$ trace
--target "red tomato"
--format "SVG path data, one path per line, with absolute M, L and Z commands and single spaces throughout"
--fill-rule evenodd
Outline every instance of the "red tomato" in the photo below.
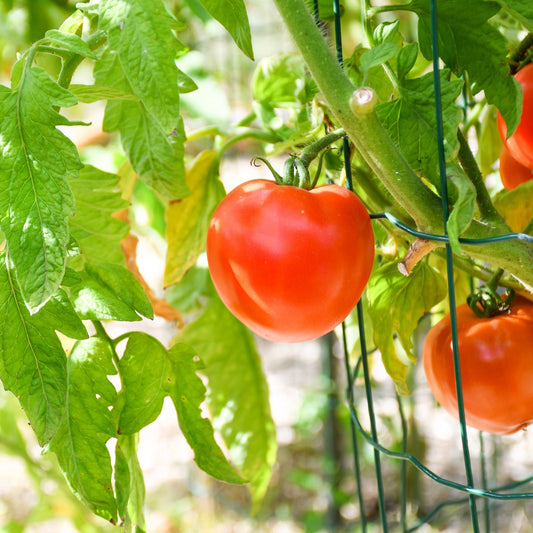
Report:
M 520 70 L 515 76 L 521 85 L 523 92 L 523 107 L 520 122 L 514 133 L 507 140 L 507 128 L 505 122 L 498 111 L 497 116 L 497 123 L 501 137 L 513 157 L 524 166 L 529 168 L 533 168 L 533 64 L 531 63 Z
M 254 332 L 265 339 L 281 342 L 296 342 L 313 339 L 334 329 L 351 311 L 361 296 L 372 270 L 374 254 L 374 238 L 370 218 L 364 206 L 357 196 L 346 188 L 335 185 L 320 186 L 310 191 L 265 180 L 253 180 L 239 186 L 230 192 L 217 208 L 210 223 L 207 238 L 207 255 L 210 272 L 218 294 L 231 312 Z
M 497 434 L 509 434 L 528 426 L 533 420 L 533 303 L 517 296 L 509 312 L 489 318 L 477 318 L 466 304 L 457 307 L 458 337 L 462 384 L 466 422 L 471 427 Z M 457 400 L 454 373 L 450 319 L 448 315 L 431 329 L 426 338 L 423 350 L 423 364 L 427 380 L 436 400 L 450 413 L 458 419 Z
M 533 174 L 531 169 L 524 166 L 514 159 L 504 144 L 500 156 L 500 165 L 499 167 L 501 180 L 505 189 L 510 190 L 527 181 L 533 179 Z

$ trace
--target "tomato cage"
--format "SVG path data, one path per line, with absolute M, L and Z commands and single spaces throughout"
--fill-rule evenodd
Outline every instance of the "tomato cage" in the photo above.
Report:
M 406 225 L 389 213 L 375 213 L 370 218 L 381 219 L 417 238 L 444 243 L 448 287 L 447 285 L 452 335 L 452 342 L 460 443 L 449 442 L 450 449 L 456 446 L 463 460 L 457 480 L 441 476 L 424 464 L 410 448 L 405 399 L 396 394 L 397 408 L 401 429 L 400 445 L 391 449 L 380 442 L 379 418 L 373 393 L 371 357 L 365 336 L 364 307 L 361 301 L 357 305 L 356 321 L 359 332 L 359 356 L 355 364 L 350 357 L 345 324 L 341 325 L 344 351 L 344 365 L 347 378 L 347 402 L 350 414 L 351 438 L 357 505 L 359 509 L 358 531 L 400 531 L 404 533 L 419 531 L 436 531 L 432 527 L 444 527 L 451 514 L 462 513 L 474 533 L 496 531 L 516 531 L 507 519 L 505 527 L 495 514 L 505 514 L 505 505 L 512 501 L 533 499 L 533 492 L 520 490 L 533 480 L 533 475 L 503 484 L 494 484 L 488 471 L 497 469 L 498 448 L 486 433 L 479 431 L 475 442 L 479 462 L 474 466 L 471 450 L 475 430 L 467 430 L 465 414 L 459 352 L 452 249 L 447 231 L 440 235 L 420 232 Z M 443 218 L 445 229 L 449 214 L 438 52 L 436 0 L 430 0 L 431 19 L 433 72 L 440 176 L 441 180 Z M 415 472 L 425 481 L 443 488 L 437 502 L 432 503 L 423 515 L 409 516 L 407 497 L 410 487 L 410 472 Z M 370 446 L 373 465 L 374 487 L 378 503 L 377 518 L 369 516 L 365 495 L 368 485 L 368 478 L 362 479 L 362 453 L 365 446 Z M 396 485 L 399 491 L 399 507 L 392 509 L 388 492 L 395 488 L 384 477 L 382 460 L 389 460 L 398 466 Z M 533 237 L 525 233 L 514 233 L 483 239 L 459 239 L 460 243 L 474 246 L 503 240 L 518 239 L 533 243 Z M 335 40 L 338 61 L 343 64 L 339 0 L 334 0 Z M 345 137 L 343 145 L 347 186 L 353 190 L 352 173 L 350 166 L 350 145 Z M 319 24 L 318 1 L 314 0 L 315 23 Z M 464 519 L 458 529 L 443 529 L 447 531 L 464 531 Z

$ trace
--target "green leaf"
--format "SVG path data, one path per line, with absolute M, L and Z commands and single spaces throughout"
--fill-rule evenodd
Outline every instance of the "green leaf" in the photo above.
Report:
M 128 234 L 129 228 L 126 223 L 110 215 L 128 207 L 129 203 L 122 199 L 118 186 L 119 178 L 114 174 L 108 173 L 91 166 L 85 166 L 78 178 L 69 181 L 76 203 L 76 214 L 70 221 L 70 233 L 77 243 L 86 259 L 93 263 L 124 263 L 124 258 L 120 244 L 123 238 Z
M 134 95 L 116 88 L 96 85 L 70 84 L 69 89 L 77 98 L 79 102 L 88 103 L 93 103 L 102 100 L 120 100 L 139 101 L 140 99 Z
M 533 4 L 528 0 L 502 0 L 502 4 L 509 8 L 513 11 L 524 17 L 533 23 Z M 527 28 L 530 30 L 532 28 Z
M 203 368 L 198 356 L 189 346 L 182 344 L 176 344 L 167 352 L 173 377 L 169 383 L 170 396 L 175 406 L 178 416 L 179 425 L 187 441 L 195 453 L 195 461 L 202 470 L 218 478 L 231 483 L 244 483 L 243 479 L 228 462 L 213 437 L 213 427 L 210 421 L 202 416 L 201 405 L 205 401 L 206 391 L 205 386 L 196 372 Z
M 133 321 L 141 320 L 141 316 L 153 318 L 153 311 L 150 302 L 143 289 L 131 272 L 124 267 L 114 264 L 101 264 L 95 265 L 87 264 L 84 271 L 77 273 L 79 278 L 68 286 L 73 304 L 78 314 L 82 319 L 97 320 L 110 320 Z
M 465 5 L 463 0 L 448 0 L 439 4 L 437 13 L 438 19 L 438 28 L 439 54 L 446 65 L 459 77 L 467 70 L 471 82 L 480 90 L 484 91 L 488 102 L 494 104 L 500 111 L 507 125 L 509 134 L 513 133 L 519 122 L 521 113 L 521 89 L 519 84 L 509 73 L 509 67 L 506 60 L 507 50 L 507 42 L 503 35 L 487 21 L 501 9 L 499 3 L 482 0 L 468 0 L 468 16 L 465 16 Z M 428 0 L 412 0 L 408 7 L 418 14 L 419 18 L 418 28 L 420 48 L 423 55 L 428 59 L 432 57 L 430 5 Z
M 111 409 L 116 400 L 116 391 L 107 376 L 116 374 L 109 343 L 96 337 L 77 342 L 68 359 L 68 392 L 65 411 L 61 424 L 49 447 L 57 456 L 59 464 L 67 479 L 71 488 L 78 498 L 96 514 L 108 520 L 116 521 L 117 511 L 112 482 L 112 469 L 111 460 L 106 444 L 109 439 L 116 436 L 116 430 Z
M 380 118 L 393 140 L 409 163 L 417 172 L 425 176 L 440 190 L 440 184 L 436 120 L 433 81 L 433 73 L 428 73 L 420 78 L 412 79 L 404 79 L 400 89 L 400 97 L 377 106 L 377 111 Z M 457 130 L 461 117 L 461 110 L 454 104 L 461 91 L 462 81 L 448 81 L 449 71 L 442 70 L 440 74 L 441 82 L 444 137 L 446 158 L 450 158 L 457 144 Z
M 392 59 L 397 54 L 399 47 L 396 43 L 388 42 L 383 42 L 375 47 L 367 50 L 360 56 L 360 67 L 363 72 L 367 72 L 373 67 L 378 66 Z
M 404 79 L 414 66 L 416 62 L 418 55 L 418 43 L 408 43 L 399 50 L 397 58 L 397 71 L 399 80 L 403 82 Z
M 208 378 L 208 404 L 214 418 L 214 425 L 221 432 L 231 457 L 244 477 L 249 480 L 252 500 L 256 509 L 267 489 L 276 455 L 277 448 L 274 423 L 271 416 L 267 384 L 252 334 L 225 307 L 218 297 L 214 296 L 204 312 L 197 320 L 188 325 L 175 340 L 190 345 L 201 357 L 205 365 L 204 373 Z
M 58 289 L 66 266 L 67 246 L 69 240 L 68 219 L 74 212 L 74 201 L 66 179 L 77 176 L 81 165 L 75 145 L 55 127 L 68 124 L 68 120 L 56 112 L 56 107 L 67 107 L 76 104 L 76 97 L 61 87 L 40 67 L 27 68 L 16 89 L 11 90 L 0 85 L 0 151 L 3 155 L 0 159 L 0 227 L 6 238 L 9 254 L 24 301 L 31 311 L 36 313 Z
M 295 54 L 282 54 L 262 59 L 256 68 L 252 81 L 252 92 L 254 100 L 273 107 L 284 107 L 304 104 L 312 100 L 317 91 L 316 86 L 307 72 L 305 64 L 300 56 Z
M 380 44 L 389 42 L 390 43 L 394 41 L 398 37 L 399 21 L 400 20 L 396 20 L 392 22 L 384 22 L 379 24 L 374 30 L 373 34 L 375 42 L 379 45 Z
M 115 451 L 116 455 L 115 466 L 115 483 L 118 512 L 119 516 L 123 522 L 125 531 L 140 530 L 145 530 L 146 526 L 143 512 L 145 499 L 145 487 L 143 473 L 137 456 L 138 434 L 134 435 L 119 435 Z
M 82 321 L 76 313 L 67 295 L 64 290 L 59 289 L 43 308 L 39 312 L 35 317 L 41 320 L 45 323 L 53 324 L 54 328 L 69 338 L 81 340 L 88 337 L 86 328 Z
M 10 390 L 19 400 L 40 443 L 44 444 L 51 439 L 58 429 L 64 409 L 67 385 L 66 356 L 55 331 L 60 331 L 72 338 L 83 338 L 87 336 L 85 328 L 75 315 L 63 291 L 58 291 L 50 301 L 36 314 L 30 315 L 25 306 L 12 274 L 6 267 L 5 253 L 0 253 L 0 322 L 5 326 L 0 329 L 0 378 L 6 390 Z
M 172 31 L 177 22 L 166 10 L 161 0 L 133 0 L 126 2 L 119 0 L 103 0 L 96 4 L 99 15 L 99 26 L 109 34 L 109 49 L 96 64 L 94 72 L 96 84 L 113 88 L 137 96 L 141 101 L 114 100 L 107 103 L 103 127 L 105 131 L 120 131 L 122 142 L 130 161 L 142 180 L 164 196 L 173 199 L 186 196 L 189 192 L 186 186 L 183 158 L 184 154 L 183 144 L 185 136 L 180 111 L 180 98 L 178 82 L 178 70 L 174 59 L 184 48 Z
M 96 59 L 96 54 L 91 50 L 89 46 L 82 38 L 75 34 L 71 33 L 67 33 L 54 29 L 46 31 L 45 38 L 54 44 L 58 45 L 72 53 L 93 59 Z
M 123 355 L 120 360 L 120 373 L 122 381 L 122 388 L 120 393 L 122 408 L 120 413 L 119 434 L 130 435 L 137 433 L 144 427 L 156 420 L 161 411 L 168 386 L 165 382 L 170 374 L 166 348 L 156 339 L 144 333 L 134 332 L 128 336 L 126 347 Z
M 229 33 L 237 45 L 250 59 L 254 59 L 249 22 L 244 0 L 198 0 L 212 17 L 222 24 Z
M 496 109 L 491 105 L 481 119 L 478 148 L 476 155 L 483 177 L 493 172 L 494 164 L 499 160 L 502 147 L 502 140 L 499 133 L 496 118 Z
M 187 183 L 192 192 L 190 196 L 182 200 L 170 203 L 166 212 L 167 224 L 167 240 L 168 244 L 164 277 L 164 285 L 168 287 L 179 282 L 187 271 L 195 264 L 199 255 L 205 248 L 207 232 L 211 217 L 216 207 L 224 196 L 224 189 L 219 179 L 219 169 L 216 151 L 204 151 L 199 154 L 187 172 Z
M 421 317 L 446 296 L 446 289 L 444 281 L 438 273 L 425 262 L 420 262 L 408 277 L 400 273 L 396 263 L 387 264 L 375 271 L 369 281 L 367 293 L 369 302 L 369 311 L 373 326 L 375 344 L 380 351 L 385 368 L 394 381 L 396 388 L 401 395 L 409 392 L 406 382 L 408 366 L 407 362 L 398 352 L 394 344 L 394 334 L 397 334 L 403 348 L 411 360 L 415 360 L 412 347 L 411 336 Z
M 493 201 L 496 208 L 502 215 L 507 223 L 514 232 L 522 232 L 533 218 L 533 179 L 520 185 L 514 189 L 509 191 L 503 190 L 497 194 Z
M 120 434 L 134 434 L 157 418 L 162 408 L 164 397 L 170 396 L 176 408 L 179 424 L 187 441 L 195 453 L 195 460 L 199 467 L 212 476 L 230 483 L 243 483 L 242 479 L 228 462 L 215 440 L 213 427 L 208 419 L 203 417 L 200 407 L 205 398 L 205 388 L 201 380 L 196 374 L 200 367 L 198 357 L 190 347 L 183 345 L 176 345 L 167 351 L 156 339 L 139 331 L 129 334 L 124 354 L 120 361 L 120 367 L 123 387 L 120 395 L 121 411 L 119 429 Z
M 473 218 L 476 206 L 476 189 L 470 180 L 458 166 L 450 164 L 447 168 L 447 177 L 453 185 L 457 192 L 455 201 L 447 222 L 447 228 L 451 246 L 454 252 L 459 255 L 462 253 L 459 241 L 459 237 L 468 227 Z

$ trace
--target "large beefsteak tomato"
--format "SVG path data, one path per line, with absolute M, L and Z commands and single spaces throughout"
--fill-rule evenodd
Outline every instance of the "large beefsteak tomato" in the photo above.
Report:
M 361 296 L 372 270 L 374 254 L 374 237 L 370 218 L 362 202 L 354 193 L 339 185 L 325 185 L 309 190 L 265 180 L 253 180 L 238 186 L 229 193 L 216 209 L 209 226 L 207 238 L 207 255 L 210 273 L 218 293 L 229 310 L 255 333 L 268 340 L 283 342 L 297 342 L 316 338 L 334 329 L 351 311 Z
M 533 303 L 518 296 L 512 303 L 509 311 L 489 318 L 478 318 L 465 303 L 457 308 L 458 339 L 462 387 L 466 422 L 471 427 L 497 434 L 509 434 L 528 426 L 533 420 Z M 447 315 L 431 329 L 426 338 L 423 350 L 423 364 L 428 383 L 437 401 L 449 412 L 457 418 L 458 414 L 456 387 L 455 383 L 450 316 Z

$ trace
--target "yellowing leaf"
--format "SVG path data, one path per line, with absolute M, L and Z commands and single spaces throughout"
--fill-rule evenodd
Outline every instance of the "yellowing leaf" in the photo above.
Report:
M 369 314 L 372 320 L 375 344 L 380 350 L 385 368 L 393 380 L 399 393 L 403 394 L 408 392 L 406 381 L 407 365 L 403 358 L 397 352 L 393 339 L 396 333 L 410 360 L 415 360 L 411 338 L 420 318 L 445 297 L 446 291 L 444 281 L 433 268 L 423 262 L 418 264 L 409 276 L 405 276 L 400 273 L 396 263 L 387 264 L 376 271 L 371 278 L 368 285 Z
M 167 234 L 168 246 L 164 279 L 165 287 L 178 283 L 187 271 L 195 264 L 199 254 L 204 250 L 208 226 L 212 214 L 224 194 L 222 185 L 218 178 L 218 165 L 216 161 L 216 152 L 206 150 L 200 154 L 192 164 L 187 173 L 186 180 L 192 194 L 186 198 L 170 203 L 167 212 Z
M 494 205 L 504 218 L 513 231 L 518 232 L 523 231 L 526 226 L 533 218 L 533 180 L 525 183 L 510 191 L 502 191 L 494 198 Z

